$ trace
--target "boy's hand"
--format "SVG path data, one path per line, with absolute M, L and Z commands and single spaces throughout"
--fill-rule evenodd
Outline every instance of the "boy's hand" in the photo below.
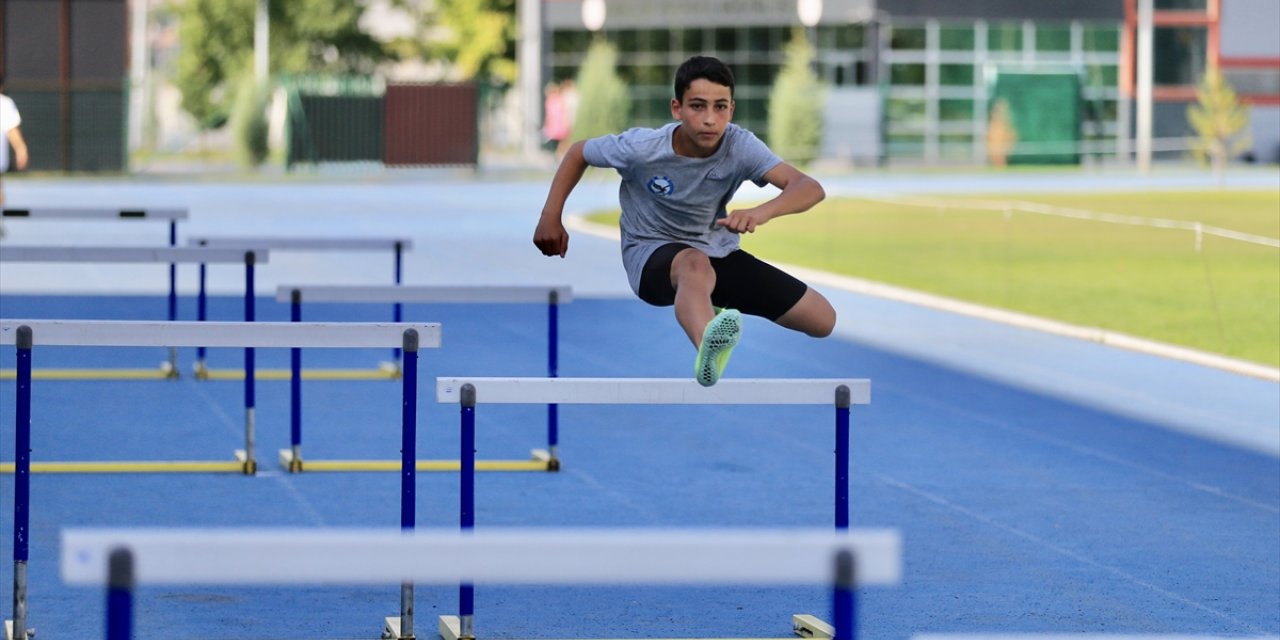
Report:
M 564 258 L 567 251 L 569 236 L 561 221 L 556 218 L 541 217 L 536 227 L 533 242 L 545 256 L 557 256 Z
M 735 233 L 753 233 L 757 227 L 765 223 L 770 219 L 767 215 L 756 208 L 735 210 L 729 213 L 727 217 L 715 220 L 715 223 Z

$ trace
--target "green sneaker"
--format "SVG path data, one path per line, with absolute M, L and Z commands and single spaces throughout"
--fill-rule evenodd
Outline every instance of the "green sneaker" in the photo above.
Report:
M 737 345 L 741 336 L 741 316 L 738 310 L 726 309 L 715 316 L 708 324 L 704 332 L 701 344 L 695 362 L 695 378 L 701 386 L 712 386 L 717 382 L 723 373 L 733 348 Z

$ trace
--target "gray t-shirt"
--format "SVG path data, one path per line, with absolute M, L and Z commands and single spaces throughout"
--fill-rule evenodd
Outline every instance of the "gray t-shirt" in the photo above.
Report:
M 703 158 L 677 156 L 673 150 L 672 135 L 681 124 L 674 122 L 657 129 L 635 128 L 616 135 L 606 135 L 586 141 L 583 149 L 586 162 L 591 166 L 615 168 L 622 178 L 619 196 L 621 208 L 621 243 L 624 267 L 632 290 L 638 293 L 642 269 L 654 250 L 667 243 L 680 242 L 701 250 L 711 257 L 722 257 L 739 248 L 739 235 L 714 224 L 714 220 L 728 216 L 726 206 L 742 183 L 749 180 L 764 187 L 764 175 L 783 161 L 751 132 L 733 124 L 728 125 L 719 148 L 713 155 Z

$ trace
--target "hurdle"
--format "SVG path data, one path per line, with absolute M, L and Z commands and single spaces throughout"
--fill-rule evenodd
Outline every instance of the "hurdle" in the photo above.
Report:
M 834 521 L 837 532 L 849 529 L 849 412 L 851 405 L 870 405 L 870 381 L 866 379 L 754 379 L 722 380 L 712 387 L 702 387 L 691 379 L 633 378 L 512 378 L 455 377 L 437 379 L 437 402 L 460 404 L 461 458 L 460 529 L 473 532 L 475 525 L 475 416 L 478 404 L 619 404 L 810 405 L 832 404 L 835 408 L 836 455 Z M 472 584 L 462 583 L 459 590 L 459 616 L 440 616 L 440 633 L 447 640 L 474 639 L 474 596 Z M 806 625 L 801 635 L 811 636 L 827 634 L 825 624 Z
M 64 529 L 59 557 L 63 581 L 73 585 L 108 585 L 107 640 L 127 640 L 132 634 L 133 589 L 139 585 L 265 585 L 386 584 L 401 580 L 444 585 L 467 581 L 482 584 L 539 585 L 831 585 L 836 639 L 856 638 L 856 588 L 900 583 L 902 578 L 902 541 L 897 529 L 840 531 L 805 529 L 509 529 L 486 532 L 281 529 L 200 530 L 166 529 Z M 391 638 L 415 638 L 410 616 Z
M 111 220 L 138 221 L 159 220 L 168 222 L 168 246 L 176 246 L 178 221 L 188 220 L 188 208 L 150 208 L 116 209 L 59 207 L 39 207 L 22 209 L 4 208 L 0 214 L 5 218 L 32 220 Z M 168 320 L 177 320 L 176 263 L 169 263 Z
M 419 347 L 436 348 L 440 345 L 440 324 L 418 323 L 276 323 L 93 321 L 55 321 L 0 320 L 0 345 L 15 345 L 18 362 L 15 411 L 14 586 L 14 635 L 25 634 L 26 606 L 26 567 L 28 559 L 30 475 L 34 470 L 31 461 L 31 359 L 34 345 L 139 347 L 144 346 L 195 346 L 201 343 L 219 347 L 242 347 L 246 348 L 245 423 L 245 450 L 236 452 L 237 463 L 227 463 L 216 470 L 254 475 L 256 468 L 254 457 L 254 385 L 252 349 L 256 347 L 377 348 L 400 344 L 406 353 L 402 395 L 402 453 L 404 457 L 401 493 L 402 528 L 412 529 L 415 516 L 414 466 L 417 412 L 417 363 Z M 137 464 L 130 470 L 139 472 L 174 471 L 164 468 L 165 463 Z
M 258 236 L 195 236 L 187 238 L 189 246 L 267 251 L 331 251 L 360 252 L 393 250 L 393 283 L 398 284 L 402 283 L 403 267 L 403 253 L 412 249 L 413 243 L 411 238 L 385 237 L 351 238 L 290 236 L 286 237 Z M 197 351 L 197 360 L 194 366 L 197 379 L 238 379 L 238 372 L 210 371 L 205 365 L 206 350 L 201 346 Z M 207 320 L 206 270 L 204 264 L 200 264 L 197 304 L 197 320 Z M 364 379 L 369 376 L 347 376 L 332 374 L 325 376 L 309 375 L 320 379 Z M 402 305 L 397 301 L 393 306 L 392 322 L 402 322 Z M 265 379 L 283 379 L 283 371 L 264 371 L 259 373 Z M 393 349 L 393 360 L 398 363 L 400 350 Z M 380 375 L 375 377 L 382 378 L 395 376 Z
M 245 312 L 247 321 L 252 321 L 253 311 L 254 268 L 256 264 L 268 262 L 269 252 L 184 247 L 95 246 L 0 245 L 0 263 L 170 263 L 171 271 L 176 263 L 239 263 L 245 265 Z M 33 374 L 40 379 L 138 379 L 177 378 L 179 374 L 176 348 L 170 347 L 169 362 L 164 363 L 159 371 L 139 370 L 46 370 Z M 176 321 L 175 295 L 171 290 L 169 321 Z M 0 379 L 14 379 L 13 371 L 2 371 Z
M 282 285 L 277 288 L 276 301 L 291 303 L 291 320 L 301 321 L 302 302 L 337 303 L 502 303 L 546 304 L 548 317 L 548 335 L 547 376 L 551 378 L 558 378 L 559 304 L 572 302 L 572 289 L 568 286 L 525 285 L 509 286 L 450 286 L 414 285 L 353 286 L 341 285 Z M 291 403 L 291 448 L 279 450 L 280 465 L 292 472 L 312 471 L 393 471 L 399 468 L 394 461 L 356 461 L 324 460 L 303 462 L 301 447 L 301 417 L 299 380 L 307 377 L 301 367 L 301 349 L 293 349 L 291 355 L 291 374 L 293 399 Z M 547 405 L 547 449 L 532 449 L 530 460 L 485 460 L 477 462 L 477 469 L 484 471 L 558 471 L 560 467 L 558 456 L 558 407 L 555 403 Z M 422 460 L 417 462 L 419 471 L 456 471 L 461 467 L 458 461 Z

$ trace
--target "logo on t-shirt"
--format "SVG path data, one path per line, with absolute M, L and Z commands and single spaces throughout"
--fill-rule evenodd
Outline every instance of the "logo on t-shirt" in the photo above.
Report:
M 665 197 L 670 196 L 674 190 L 674 185 L 669 177 L 662 175 L 658 175 L 651 178 L 647 183 L 647 187 L 650 192 L 656 196 Z

